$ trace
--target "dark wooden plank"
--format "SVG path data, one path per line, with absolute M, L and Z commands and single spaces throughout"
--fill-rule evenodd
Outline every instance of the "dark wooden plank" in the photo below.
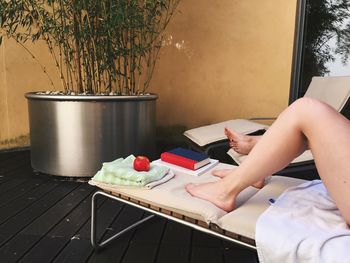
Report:
M 138 227 L 123 258 L 123 263 L 130 262 L 135 262 L 152 263 L 156 261 L 159 245 L 164 232 L 166 224 L 166 220 L 158 217 L 159 218 L 153 218 Z M 144 217 L 149 215 L 147 213 Z
M 6 182 L 12 178 L 7 177 L 3 175 L 0 175 L 0 184 L 4 183 L 5 182 Z
M 103 249 L 103 253 L 94 252 L 90 258 L 88 262 L 121 262 L 128 248 L 131 239 L 135 230 L 131 230 L 121 236 L 107 247 Z M 120 213 L 116 219 L 107 231 L 103 238 L 105 239 L 111 236 L 115 233 L 120 231 L 125 228 L 142 218 L 143 214 L 144 214 L 142 210 L 129 206 L 124 206 L 123 210 Z
M 139 245 L 150 245 L 150 244 L 154 245 L 158 245 L 160 242 L 163 236 L 165 230 L 166 222 L 167 220 L 163 218 L 157 217 L 153 217 L 153 218 L 139 226 L 136 231 L 132 240 L 131 243 L 135 243 Z M 147 213 L 142 217 L 146 217 L 151 215 Z
M 105 235 L 107 229 L 107 227 L 110 232 L 110 227 L 112 223 L 118 216 L 123 210 L 124 204 L 114 200 L 102 197 L 101 199 L 104 201 L 100 207 L 98 207 L 97 216 L 96 223 L 97 221 L 97 226 L 96 235 L 97 239 L 101 239 L 103 235 Z M 82 239 L 86 239 L 90 240 L 91 232 L 91 222 L 89 219 L 80 230 L 78 234 Z
M 51 229 L 63 218 L 83 200 L 95 190 L 89 185 L 87 184 L 81 184 L 78 188 L 73 191 L 66 196 L 42 215 L 39 217 L 22 231 L 25 234 L 31 235 L 35 235 L 45 233 Z
M 0 225 L 0 233 L 6 233 L 15 234 L 25 227 L 38 217 L 41 215 L 62 198 L 68 194 L 80 185 L 73 183 L 65 183 L 61 184 L 52 191 L 47 194 L 43 196 L 36 202 L 35 202 L 19 213 L 14 217 L 11 218 L 4 223 Z
M 44 236 L 34 247 L 29 250 L 27 254 L 24 255 L 24 257 L 17 261 L 17 259 L 16 258 L 16 262 L 34 263 L 41 262 L 50 262 L 52 258 L 56 255 L 57 251 L 61 246 L 62 248 L 67 241 L 67 237 L 60 237 Z M 34 238 L 27 242 L 29 243 L 27 244 L 35 244 L 38 238 L 38 236 L 33 236 L 37 238 Z M 19 242 L 18 246 L 22 246 L 23 244 Z M 16 253 L 18 253 L 17 250 Z M 23 236 L 22 234 L 21 237 Z
M 15 261 L 19 259 L 31 248 L 53 227 L 83 199 L 90 194 L 93 189 L 88 185 L 82 185 L 76 189 L 62 199 L 56 204 L 36 219 L 24 229 L 19 233 L 17 234 L 0 249 L 0 254 L 3 254 L 3 258 L 7 261 Z
M 154 244 L 148 244 L 150 245 L 145 244 L 139 245 L 141 244 L 130 243 L 125 255 L 122 260 L 118 262 L 129 263 L 141 262 L 144 263 L 151 263 L 155 262 L 157 255 L 158 250 L 158 246 Z M 165 261 L 163 262 L 167 262 L 169 261 Z
M 6 166 L 2 169 L 0 171 L 0 175 L 4 176 L 5 177 L 16 177 L 18 173 L 26 169 L 27 165 L 28 164 L 21 162 L 23 163 L 21 163 L 14 165 L 10 165 Z
M 0 192 L 0 207 L 7 204 L 12 201 L 18 198 L 23 198 L 24 195 L 29 191 L 40 186 L 41 184 L 46 183 L 44 182 L 48 180 L 38 179 L 30 179 L 32 180 L 28 180 L 17 186 L 15 190 L 3 192 Z
M 9 159 L 14 157 L 14 156 L 18 155 L 19 152 L 11 151 L 0 151 L 0 168 L 4 162 Z
M 39 173 L 34 173 L 29 163 L 23 163 L 23 165 L 21 166 L 16 167 L 16 169 L 11 171 L 6 174 L 5 173 L 5 177 L 13 179 L 14 178 L 21 179 L 19 178 L 32 179 L 43 178 L 48 179 L 52 179 L 52 176 L 44 175 L 43 175 Z
M 61 253 L 57 255 L 57 258 L 52 262 L 57 263 L 79 263 L 86 262 L 92 252 L 92 248 L 90 240 L 82 239 L 74 239 L 69 242 L 69 245 L 64 248 L 64 250 L 60 252 Z M 100 252 L 103 253 L 103 251 Z
M 220 247 L 208 247 L 196 246 L 192 246 L 191 254 L 191 258 L 190 262 L 193 263 L 201 263 L 205 262 L 216 263 L 222 263 L 224 262 L 224 258 L 223 251 Z M 228 261 L 231 262 L 235 262 L 233 261 Z
M 91 194 L 90 194 L 73 210 L 64 218 L 42 239 L 37 243 L 35 245 L 22 259 L 23 262 L 51 262 L 56 256 L 64 247 L 72 239 L 79 239 L 79 235 L 75 235 L 82 226 L 89 220 L 91 211 Z
M 1 209 L 2 213 L 0 213 L 0 224 L 3 224 L 5 221 L 21 212 L 23 210 L 27 207 L 30 206 L 38 200 L 58 186 L 60 184 L 57 182 L 46 182 L 42 184 L 41 184 L 18 198 L 2 206 Z
M 43 176 L 39 173 L 34 173 L 32 167 L 27 163 L 26 163 L 22 166 L 24 167 L 19 167 L 18 166 L 19 170 L 15 170 L 5 175 L 6 177 L 17 178 L 35 179 L 38 178 L 46 178 L 46 179 L 51 177 L 53 176 L 43 175 Z
M 9 239 L 11 236 L 11 234 L 9 233 L 5 234 L 0 234 L 0 244 L 2 243 L 6 243 L 4 242 Z
M 222 251 L 222 245 L 223 243 L 221 239 L 215 237 L 203 232 L 194 230 L 193 233 L 192 243 L 191 258 L 191 263 L 200 263 L 204 261 L 208 262 L 219 263 L 223 262 L 224 257 Z
M 169 220 L 166 225 L 162 239 L 160 245 L 158 249 L 158 253 L 157 257 L 155 261 L 160 263 L 163 262 L 171 263 L 182 262 L 189 262 L 191 254 L 191 250 L 192 234 L 193 230 L 191 228 Z
M 163 245 L 174 245 L 189 246 L 191 245 L 192 233 L 192 229 L 188 227 L 175 222 L 169 220 L 167 223 L 165 231 L 161 241 Z
M 225 241 L 223 242 L 224 254 L 224 258 L 225 262 L 232 262 L 253 263 L 258 263 L 259 261 L 258 262 L 257 252 L 251 249 L 245 248 L 241 246 Z
M 27 157 L 29 157 L 29 151 L 14 151 L 10 152 L 11 151 L 4 153 L 0 153 L 0 169 L 1 169 L 8 166 L 18 162 L 19 161 L 23 160 L 27 160 L 31 159 Z
M 187 245 L 167 245 L 161 244 L 158 250 L 158 254 L 156 259 L 155 262 L 160 263 L 166 262 L 167 263 L 177 263 L 182 262 L 180 263 L 185 263 L 189 262 L 190 258 L 190 253 L 191 247 Z M 209 261 L 205 261 L 203 262 L 207 262 Z
M 204 247 L 221 247 L 222 245 L 222 239 L 215 237 L 203 232 L 199 231 L 194 231 L 193 234 L 192 244 L 193 246 Z
M 11 180 L 9 180 L 1 184 L 0 185 L 0 193 L 4 194 L 5 193 L 9 191 L 15 190 L 17 188 L 23 183 L 27 181 L 29 179 L 21 178 L 15 178 Z
M 93 252 L 93 248 L 90 241 L 90 234 L 91 222 L 89 219 L 80 230 L 75 234 L 76 238 L 70 240 L 68 244 L 60 252 L 57 256 L 54 262 L 65 262 L 74 263 L 85 262 L 90 256 Z M 99 240 L 100 240 L 108 227 L 109 227 L 118 215 L 122 210 L 123 204 L 114 200 L 110 199 L 101 198 L 99 199 L 104 201 L 100 207 L 98 207 L 98 213 L 97 236 Z
M 49 232 L 48 235 L 54 237 L 65 235 L 73 238 L 74 236 L 83 225 L 88 222 L 91 216 L 91 197 L 94 192 L 94 189 L 92 193 L 91 193 L 84 199 L 82 201 L 79 205 L 66 216 L 64 217 L 62 221 Z
M 22 169 L 23 169 L 29 165 L 27 164 L 30 164 L 28 156 L 20 152 L 16 152 L 15 155 L 14 154 L 12 158 L 5 159 L 7 160 L 1 162 L 0 165 L 0 175 L 4 175 L 6 176 L 9 174 L 13 174 L 14 171 L 19 171 Z
M 38 237 L 36 236 L 29 235 L 25 235 L 21 234 L 16 236 L 19 238 L 11 239 L 11 242 L 6 243 L 2 248 L 1 246 L 0 253 L 2 262 L 9 262 L 7 263 L 19 261 L 18 260 L 24 252 L 23 252 L 22 248 L 30 247 L 34 243 L 35 243 Z

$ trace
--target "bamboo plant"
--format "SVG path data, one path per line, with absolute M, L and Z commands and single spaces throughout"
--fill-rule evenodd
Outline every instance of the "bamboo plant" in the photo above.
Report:
M 11 38 L 21 45 L 36 59 L 34 54 L 26 48 L 25 41 L 35 42 L 39 40 L 45 41 L 56 67 L 61 80 L 62 89 L 65 94 L 101 94 L 134 95 L 145 94 L 150 82 L 164 37 L 164 32 L 174 14 L 180 0 L 42 0 L 0 0 L 0 45 L 3 37 Z M 41 67 L 45 72 L 45 67 Z

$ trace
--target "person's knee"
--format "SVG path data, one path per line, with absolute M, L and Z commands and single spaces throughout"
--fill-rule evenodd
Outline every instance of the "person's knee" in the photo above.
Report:
M 296 100 L 296 101 L 291 104 L 291 106 L 299 107 L 303 109 L 307 109 L 316 107 L 323 106 L 324 104 L 324 103 L 316 99 L 307 97 L 303 97 Z
M 323 115 L 330 110 L 331 110 L 331 107 L 323 102 L 320 101 L 316 99 L 305 97 L 304 97 L 297 100 L 290 105 L 290 111 L 298 120 L 298 122 L 302 122 L 304 121 L 309 122 L 309 121 L 318 119 L 319 117 Z
M 301 122 L 307 121 L 314 118 L 323 112 L 324 110 L 327 106 L 322 102 L 312 98 L 305 97 L 298 99 L 291 104 L 283 113 L 282 111 L 281 117 L 283 116 L 287 118 L 290 122 L 294 121 L 297 125 L 303 123 Z
M 312 114 L 312 115 L 316 114 L 316 115 L 321 113 L 324 111 L 329 109 L 328 105 L 316 99 L 305 97 L 298 99 L 290 105 L 290 108 L 296 112 L 296 113 L 304 115 L 305 114 Z

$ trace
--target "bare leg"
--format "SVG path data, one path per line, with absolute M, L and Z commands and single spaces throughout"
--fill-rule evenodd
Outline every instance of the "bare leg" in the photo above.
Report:
M 230 142 L 229 143 L 231 148 L 238 153 L 247 155 L 259 140 L 260 140 L 261 136 L 254 136 L 246 135 L 241 133 L 235 132 L 227 128 L 225 128 L 224 132 Z M 230 169 L 225 169 L 221 170 L 215 170 L 211 173 L 215 176 L 222 178 L 231 173 L 233 171 Z M 264 185 L 265 181 L 261 180 L 253 184 L 252 186 L 261 189 Z
M 228 175 L 232 173 L 233 169 L 220 169 L 218 170 L 214 170 L 212 171 L 212 175 L 222 178 L 223 178 Z M 265 182 L 265 180 L 262 180 L 257 182 L 251 185 L 254 187 L 260 189 L 264 186 Z
M 247 155 L 259 140 L 262 136 L 251 136 L 235 132 L 227 128 L 225 128 L 225 134 L 228 138 L 230 142 L 230 147 L 235 151 L 238 153 Z
M 194 196 L 207 200 L 213 203 L 226 211 L 230 211 L 234 209 L 235 205 L 235 199 L 238 193 L 250 185 L 261 180 L 286 166 L 293 159 L 305 150 L 307 143 L 313 154 L 318 171 L 320 176 L 347 223 L 350 224 L 350 200 L 349 196 L 350 188 L 350 167 L 348 163 L 350 159 L 350 122 L 344 117 L 327 105 L 315 100 L 307 98 L 302 98 L 295 102 L 282 113 L 252 150 L 245 161 L 229 175 L 217 182 L 195 186 L 191 184 L 186 187 L 187 191 Z

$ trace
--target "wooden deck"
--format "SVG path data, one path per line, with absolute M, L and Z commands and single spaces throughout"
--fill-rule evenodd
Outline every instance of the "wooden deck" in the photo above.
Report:
M 82 180 L 72 180 L 40 174 L 34 174 L 30 166 L 30 151 L 24 151 L 0 153 L 0 262 L 121 262 L 125 263 L 132 262 L 142 263 L 155 262 L 179 263 L 186 262 L 210 263 L 235 262 L 258 262 L 256 252 L 215 238 L 179 224 L 159 218 L 152 219 L 133 231 L 126 234 L 101 251 L 95 252 L 90 243 L 90 225 L 91 195 L 97 190 Z M 140 210 L 116 202 L 109 199 L 100 198 L 98 206 L 100 214 L 97 233 L 99 238 L 105 238 L 135 221 L 148 215 Z

